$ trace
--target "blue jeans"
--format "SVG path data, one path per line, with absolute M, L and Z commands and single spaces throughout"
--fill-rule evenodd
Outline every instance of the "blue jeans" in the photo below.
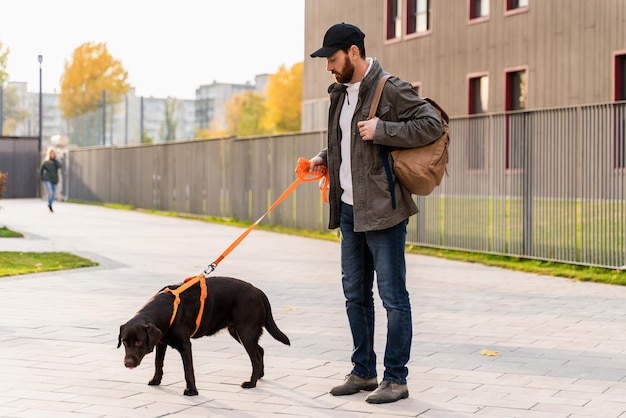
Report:
M 46 187 L 48 203 L 48 206 L 51 207 L 54 201 L 56 190 L 57 185 L 49 181 L 44 181 L 45 187 Z
M 374 309 L 373 286 L 375 272 L 378 291 L 387 314 L 387 336 L 384 360 L 384 379 L 393 383 L 405 384 L 408 373 L 406 365 L 409 361 L 412 338 L 412 321 L 409 294 L 406 288 L 406 273 L 405 252 L 407 219 L 395 226 L 384 230 L 358 233 L 354 232 L 353 207 L 342 202 L 340 219 L 342 282 L 346 303 L 347 314 L 353 339 L 353 348 L 352 357 L 353 369 L 351 373 L 363 378 L 376 377 L 376 355 L 374 351 Z

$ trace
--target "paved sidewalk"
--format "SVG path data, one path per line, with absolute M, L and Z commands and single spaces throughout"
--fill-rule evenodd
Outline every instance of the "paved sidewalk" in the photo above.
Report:
M 118 330 L 160 288 L 201 272 L 241 234 L 244 229 L 93 206 L 56 202 L 54 215 L 49 213 L 44 202 L 36 199 L 0 200 L 0 225 L 26 234 L 24 239 L 0 239 L 0 251 L 68 251 L 101 263 L 98 267 L 0 278 L 0 417 L 395 417 L 446 418 L 469 417 L 626 418 L 626 288 L 521 273 L 408 254 L 408 280 L 413 304 L 414 334 L 409 380 L 410 399 L 387 405 L 368 405 L 364 393 L 334 398 L 327 391 L 350 371 L 350 338 L 340 289 L 339 244 L 254 230 L 219 266 L 213 275 L 231 275 L 250 282 L 267 292 L 277 324 L 292 340 L 288 348 L 265 334 L 260 341 L 265 349 L 265 376 L 253 390 L 239 387 L 252 370 L 246 352 L 225 333 L 193 341 L 198 397 L 183 397 L 184 382 L 180 355 L 168 349 L 162 386 L 147 386 L 153 372 L 154 354 L 149 354 L 137 370 L 127 370 L 122 365 L 123 349 L 116 349 Z M 382 362 L 385 333 L 384 313 L 377 298 L 377 349 Z M 480 355 L 484 349 L 499 353 L 494 356 Z

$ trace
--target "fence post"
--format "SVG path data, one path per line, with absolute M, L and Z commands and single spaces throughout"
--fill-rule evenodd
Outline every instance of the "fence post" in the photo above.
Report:
M 106 147 L 106 90 L 102 90 L 102 145 Z
M 522 187 L 523 199 L 523 254 L 526 256 L 533 256 L 533 158 L 534 144 L 533 135 L 530 128 L 530 123 L 531 115 L 527 112 L 523 112 L 521 115 L 521 122 L 520 127 L 521 133 L 520 137 L 524 142 L 523 151 L 524 149 L 523 168 L 523 183 Z

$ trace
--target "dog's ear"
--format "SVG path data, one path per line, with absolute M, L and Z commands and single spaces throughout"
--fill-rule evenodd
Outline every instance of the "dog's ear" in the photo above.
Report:
M 148 347 L 148 353 L 152 352 L 154 348 L 154 346 L 158 343 L 162 336 L 162 333 L 160 329 L 153 324 L 151 323 L 147 325 L 146 324 L 146 329 L 148 337 L 147 345 Z
M 122 330 L 124 326 L 123 324 L 121 327 L 120 325 L 120 329 L 118 337 L 118 341 L 117 348 L 120 348 L 122 341 L 121 334 L 122 336 Z

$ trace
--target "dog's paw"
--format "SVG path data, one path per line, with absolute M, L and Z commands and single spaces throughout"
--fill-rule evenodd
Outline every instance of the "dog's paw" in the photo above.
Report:
M 252 388 L 256 387 L 256 382 L 254 382 L 246 381 L 241 384 L 241 387 L 245 389 Z
M 198 393 L 197 389 L 190 389 L 188 388 L 184 390 L 184 395 L 187 396 L 197 396 L 198 394 Z

